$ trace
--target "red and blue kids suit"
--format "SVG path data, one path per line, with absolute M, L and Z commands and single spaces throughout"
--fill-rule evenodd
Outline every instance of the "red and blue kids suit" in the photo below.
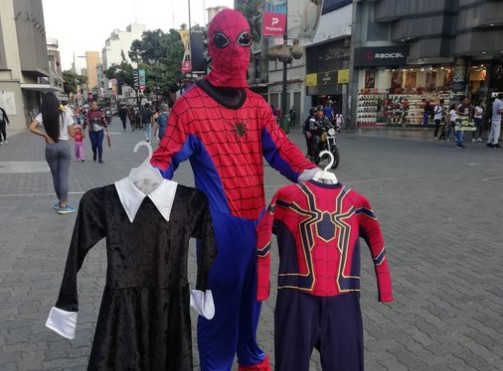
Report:
M 319 349 L 323 370 L 354 371 L 363 370 L 363 328 L 359 301 L 360 281 L 360 236 L 364 239 L 370 248 L 378 283 L 379 301 L 388 302 L 393 300 L 391 278 L 386 257 L 386 252 L 379 224 L 371 205 L 365 197 L 339 183 L 335 184 L 325 184 L 311 180 L 282 188 L 277 192 L 257 227 L 258 282 L 257 287 L 257 300 L 266 300 L 270 294 L 271 236 L 274 231 L 277 237 L 279 252 L 278 292 L 275 310 L 275 371 L 308 371 L 312 348 Z

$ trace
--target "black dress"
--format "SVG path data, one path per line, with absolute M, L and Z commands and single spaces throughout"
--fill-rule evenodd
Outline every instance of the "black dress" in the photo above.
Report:
M 191 324 L 189 311 L 190 297 L 187 273 L 188 245 L 191 237 L 201 239 L 198 261 L 197 290 L 206 290 L 210 266 L 217 252 L 207 199 L 203 192 L 177 184 L 167 221 L 161 214 L 159 206 L 148 197 L 137 199 L 139 207 L 131 219 L 126 213 L 127 206 L 114 184 L 86 192 L 81 200 L 59 297 L 55 307 L 61 311 L 78 312 L 77 285 L 77 274 L 87 253 L 97 242 L 106 237 L 107 258 L 108 262 L 106 282 L 90 357 L 88 370 L 192 370 Z

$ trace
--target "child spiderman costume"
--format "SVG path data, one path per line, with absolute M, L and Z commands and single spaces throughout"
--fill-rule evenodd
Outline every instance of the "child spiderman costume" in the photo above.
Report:
M 384 243 L 379 223 L 369 202 L 365 197 L 339 183 L 325 184 L 312 180 L 287 186 L 277 191 L 266 212 L 257 227 L 258 284 L 257 289 L 257 300 L 266 300 L 270 294 L 271 244 L 271 235 L 273 231 L 277 236 L 280 260 L 278 275 L 278 291 L 275 309 L 275 371 L 308 371 L 313 347 L 319 350 L 323 370 L 363 371 L 363 328 L 359 301 L 360 281 L 360 251 L 359 236 L 366 241 L 371 251 L 378 285 L 379 301 L 388 302 L 393 301 L 392 286 Z
M 310 179 L 317 170 L 315 165 L 305 159 L 303 153 L 291 142 L 277 125 L 267 102 L 260 96 L 249 90 L 246 80 L 246 72 L 249 64 L 251 40 L 250 28 L 244 16 L 238 11 L 227 9 L 218 13 L 211 22 L 208 30 L 209 54 L 212 60 L 212 69 L 207 77 L 179 98 L 173 107 L 165 134 L 151 161 L 152 165 L 158 168 L 165 178 L 171 179 L 180 162 L 189 159 L 194 173 L 196 188 L 205 192 L 208 197 L 219 252 L 211 268 L 209 283 L 215 301 L 215 316 L 212 320 L 198 319 L 198 343 L 202 370 L 230 370 L 236 352 L 240 370 L 270 370 L 267 356 L 257 345 L 256 332 L 261 306 L 256 299 L 256 222 L 265 205 L 263 171 L 263 155 L 272 167 L 294 182 L 300 179 Z

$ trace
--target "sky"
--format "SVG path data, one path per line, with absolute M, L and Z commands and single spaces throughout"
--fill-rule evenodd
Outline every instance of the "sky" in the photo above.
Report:
M 85 67 L 85 59 L 77 57 L 85 55 L 85 51 L 101 51 L 107 39 L 114 29 L 125 30 L 127 25 L 134 23 L 144 23 L 148 30 L 161 28 L 165 33 L 171 28 L 178 29 L 182 23 L 189 24 L 188 5 L 190 1 L 191 24 L 207 24 L 205 8 L 221 6 L 233 7 L 233 0 L 89 0 L 81 1 L 55 0 L 43 0 L 46 37 L 58 39 L 63 71 L 72 68 L 73 56 L 75 52 L 77 69 Z

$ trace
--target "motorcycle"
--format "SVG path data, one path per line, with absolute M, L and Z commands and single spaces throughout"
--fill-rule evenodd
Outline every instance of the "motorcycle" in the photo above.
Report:
M 336 169 L 340 162 L 340 155 L 337 146 L 337 136 L 338 132 L 335 127 L 331 127 L 321 126 L 320 129 L 321 130 L 320 141 L 318 145 L 314 150 L 314 161 L 317 165 L 323 160 L 319 155 L 322 151 L 326 150 L 332 153 L 334 158 L 334 162 L 331 169 Z

